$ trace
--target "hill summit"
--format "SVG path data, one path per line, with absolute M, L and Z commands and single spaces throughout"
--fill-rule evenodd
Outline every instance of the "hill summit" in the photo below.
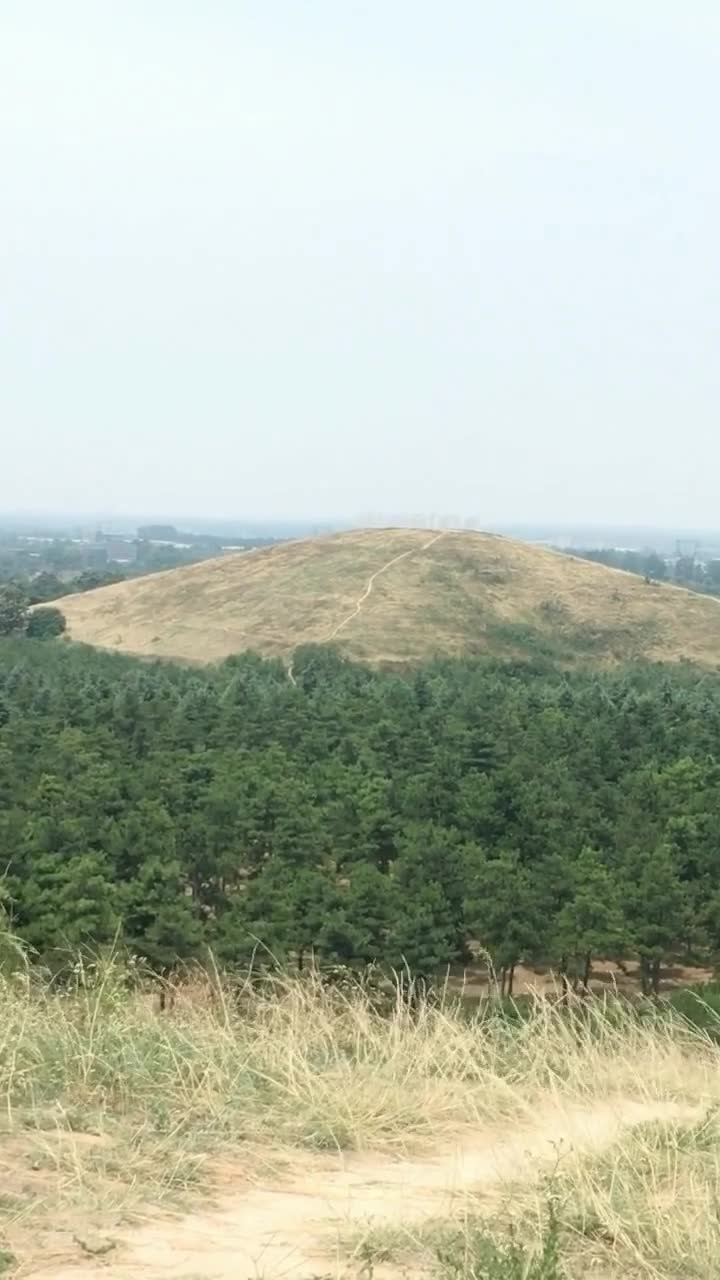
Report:
M 485 533 L 410 529 L 368 529 L 278 544 L 270 548 L 233 554 L 62 599 L 71 639 L 135 654 L 208 662 L 248 649 L 289 660 L 296 647 L 307 643 L 331 643 L 352 659 L 378 664 L 404 664 L 440 654 L 455 656 L 486 652 L 502 656 L 547 656 L 566 662 L 608 663 L 642 658 L 663 661 L 689 660 L 707 666 L 720 665 L 720 602 L 677 587 L 646 582 L 635 576 L 539 547 Z

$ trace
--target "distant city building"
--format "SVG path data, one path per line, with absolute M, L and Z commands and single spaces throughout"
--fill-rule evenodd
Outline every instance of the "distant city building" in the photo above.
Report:
M 128 564 L 133 563 L 138 559 L 137 548 L 137 541 L 120 534 L 111 534 L 98 530 L 95 535 L 94 542 L 85 544 L 86 550 L 85 554 L 88 567 L 99 568 L 112 562 L 120 564 Z
M 109 558 L 108 551 L 106 546 L 95 543 L 88 545 L 85 551 L 84 559 L 85 563 L 88 568 L 101 568 L 107 566 Z

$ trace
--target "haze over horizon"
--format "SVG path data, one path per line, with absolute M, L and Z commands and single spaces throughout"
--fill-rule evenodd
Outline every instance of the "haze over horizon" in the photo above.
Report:
M 3 295 L 0 311 L 0 509 L 263 519 L 351 520 L 364 511 L 480 512 L 484 523 L 622 524 L 696 528 L 717 527 L 720 290 L 715 286 L 720 195 L 714 134 L 720 103 L 716 66 L 720 11 L 707 0 L 682 13 L 670 0 L 575 4 L 459 0 L 442 12 L 426 0 L 360 6 L 274 4 L 254 10 L 219 0 L 202 7 L 130 0 L 115 12 L 90 0 L 5 0 L 0 55 L 0 134 L 5 180 L 0 219 Z

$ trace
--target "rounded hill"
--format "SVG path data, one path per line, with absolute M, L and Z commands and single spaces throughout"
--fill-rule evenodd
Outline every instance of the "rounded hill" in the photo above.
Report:
M 378 664 L 404 664 L 439 654 L 451 656 L 484 652 L 505 656 L 548 656 L 564 662 L 615 662 L 642 658 L 661 661 L 688 660 L 708 666 L 720 665 L 720 602 L 680 588 L 644 582 L 640 577 L 485 532 L 369 529 L 278 544 L 271 548 L 234 554 L 62 599 L 71 639 L 131 653 L 210 662 L 247 649 L 288 660 L 299 644 L 332 644 L 353 659 Z

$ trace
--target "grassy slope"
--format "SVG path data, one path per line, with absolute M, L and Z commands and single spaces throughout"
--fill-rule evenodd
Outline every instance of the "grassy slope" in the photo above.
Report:
M 612 1280 L 634 1276 L 714 1278 L 719 1250 L 720 1153 L 718 1048 L 700 1034 L 647 1008 L 641 1018 L 626 1004 L 580 1003 L 574 1013 L 540 1000 L 523 1020 L 512 1023 L 492 1006 L 471 1022 L 454 1005 L 420 1006 L 412 1016 L 400 1001 L 381 1014 L 360 990 L 334 991 L 312 979 L 279 981 L 261 990 L 212 980 L 178 988 L 176 1003 L 161 1017 L 147 999 L 124 989 L 123 973 L 109 965 L 66 993 L 23 978 L 0 982 L 0 1125 L 1 1137 L 0 1245 L 8 1254 L 53 1264 L 41 1275 L 57 1277 L 60 1257 L 83 1263 L 77 1240 L 91 1227 L 119 1237 L 111 1259 L 98 1262 L 101 1275 L 127 1277 L 122 1261 L 138 1233 L 127 1228 L 127 1215 L 166 1202 L 198 1207 L 225 1166 L 224 1191 L 233 1190 L 239 1224 L 253 1180 L 262 1180 L 264 1213 L 273 1182 L 281 1192 L 289 1165 L 297 1169 L 304 1231 L 310 1240 L 328 1214 L 334 1177 L 344 1176 L 340 1151 L 361 1153 L 353 1195 L 362 1197 L 377 1177 L 398 1211 L 359 1225 L 345 1244 L 349 1254 L 371 1262 L 393 1254 L 392 1278 L 406 1273 L 408 1252 L 417 1261 L 410 1273 L 442 1275 L 433 1259 L 432 1234 L 456 1244 L 458 1260 L 447 1280 L 472 1280 L 480 1275 L 509 1280 L 528 1273 L 507 1268 L 480 1270 L 464 1252 L 468 1230 L 501 1242 L 513 1220 L 525 1250 L 534 1250 L 551 1195 L 556 1205 L 566 1269 L 531 1273 L 544 1279 L 597 1274 Z M 452 1154 L 458 1143 L 467 1151 L 466 1194 L 453 1203 L 437 1174 L 439 1160 L 461 1174 Z M 404 1154 L 421 1177 L 416 1205 L 393 1158 Z M 209 1266 L 193 1274 L 245 1276 L 252 1271 Z M 326 1249 L 335 1249 L 338 1222 L 326 1224 Z M 209 1223 L 202 1239 L 205 1253 L 217 1245 Z M 183 1222 L 166 1225 L 165 1253 Z M 345 1273 L 330 1263 L 321 1274 Z
M 689 660 L 713 667 L 720 663 L 720 603 L 669 585 L 649 585 L 635 576 L 497 536 L 471 532 L 446 532 L 427 546 L 434 535 L 426 530 L 362 530 L 288 543 L 265 550 L 228 556 L 61 600 L 73 639 L 138 654 L 211 662 L 247 648 L 286 659 L 298 644 L 327 642 L 360 600 L 372 575 L 382 570 L 358 614 L 341 627 L 333 642 L 351 658 L 375 662 L 408 662 L 441 653 L 545 654 L 565 660 L 615 661 L 643 657 L 655 660 Z

